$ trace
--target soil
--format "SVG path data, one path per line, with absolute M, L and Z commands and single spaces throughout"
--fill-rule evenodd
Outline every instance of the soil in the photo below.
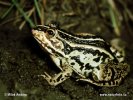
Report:
M 120 86 L 114 87 L 100 87 L 93 85 L 89 83 L 81 82 L 77 82 L 75 78 L 76 77 L 70 77 L 72 78 L 68 79 L 59 85 L 55 87 L 49 85 L 42 77 L 38 77 L 38 75 L 43 74 L 44 71 L 46 71 L 52 75 L 59 72 L 58 68 L 56 67 L 49 57 L 48 54 L 43 51 L 35 40 L 32 35 L 31 30 L 28 26 L 26 26 L 21 30 L 18 29 L 18 26 L 12 25 L 12 22 L 10 25 L 8 24 L 1 26 L 0 27 L 0 86 L 1 84 L 0 91 L 0 99 L 3 100 L 108 100 L 106 99 L 113 100 L 133 100 L 133 67 L 132 69 L 133 63 L 133 59 L 132 61 L 133 55 L 133 35 L 129 33 L 127 28 L 123 27 L 122 31 L 121 36 L 120 38 L 125 42 L 126 62 L 131 66 L 131 70 L 127 77 L 125 79 Z M 104 23 L 93 16 L 93 18 L 86 19 L 89 17 L 85 16 L 79 16 L 83 18 L 76 17 L 78 18 L 74 17 L 70 21 L 68 16 L 64 21 L 64 23 L 61 23 L 61 27 L 65 29 L 69 29 L 69 31 L 74 32 L 80 32 L 101 33 L 97 35 L 100 35 L 108 42 L 112 39 L 116 37 L 117 36 L 113 33 L 112 28 L 110 29 L 105 25 L 102 24 Z M 75 22 L 79 22 L 74 26 L 76 27 L 68 28 L 69 27 L 65 25 L 65 20 L 67 23 L 69 19 L 69 23 Z M 110 94 L 107 97 L 106 94 Z M 24 96 L 19 96 L 19 95 L 23 95 Z

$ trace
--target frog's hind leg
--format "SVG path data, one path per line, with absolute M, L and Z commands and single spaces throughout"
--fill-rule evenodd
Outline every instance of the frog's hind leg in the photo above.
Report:
M 48 74 L 45 72 L 44 71 L 44 75 L 38 75 L 41 76 L 45 79 L 46 79 L 49 84 L 55 86 L 61 83 L 67 79 L 72 75 L 72 69 L 68 67 L 69 68 L 64 68 L 63 71 L 62 71 L 53 77 L 52 77 Z

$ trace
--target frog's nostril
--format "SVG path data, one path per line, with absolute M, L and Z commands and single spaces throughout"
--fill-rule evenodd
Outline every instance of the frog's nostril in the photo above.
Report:
M 36 35 L 36 33 L 34 29 L 32 29 L 32 34 L 35 35 Z
M 33 34 L 34 30 L 34 29 L 31 30 Z

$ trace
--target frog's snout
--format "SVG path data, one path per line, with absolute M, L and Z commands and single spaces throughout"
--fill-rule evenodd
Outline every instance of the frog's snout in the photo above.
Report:
M 32 34 L 36 34 L 35 30 L 33 29 L 31 30 Z

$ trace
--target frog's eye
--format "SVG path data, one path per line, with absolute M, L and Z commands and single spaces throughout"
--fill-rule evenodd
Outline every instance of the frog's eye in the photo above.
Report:
M 49 30 L 47 31 L 49 35 L 54 35 L 54 34 L 53 30 Z

